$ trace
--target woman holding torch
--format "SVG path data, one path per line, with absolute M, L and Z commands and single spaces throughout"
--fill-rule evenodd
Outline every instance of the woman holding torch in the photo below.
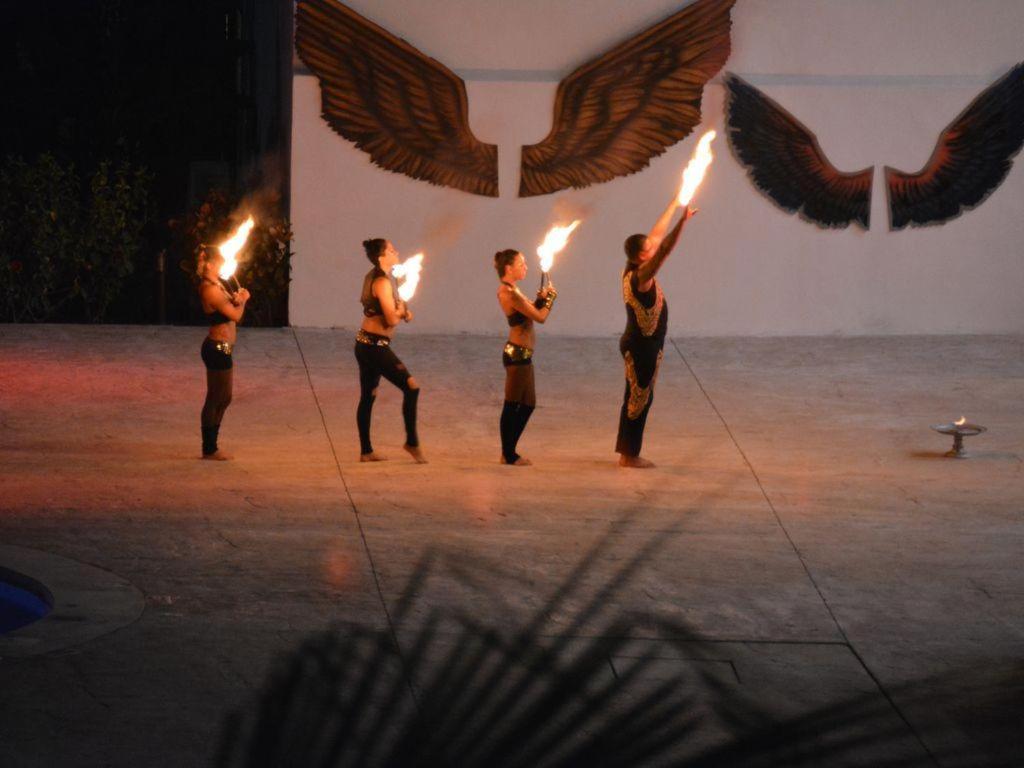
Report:
M 536 405 L 535 383 L 532 359 L 535 342 L 534 322 L 545 323 L 558 294 L 549 282 L 538 293 L 535 301 L 528 300 L 515 284 L 527 275 L 527 264 L 523 253 L 513 249 L 505 249 L 494 254 L 494 265 L 501 282 L 497 292 L 498 301 L 509 325 L 509 335 L 503 351 L 502 360 L 506 374 L 504 403 L 500 419 L 501 463 L 526 467 L 532 462 L 516 453 L 518 441 Z
M 370 437 L 370 427 L 372 410 L 381 376 L 386 379 L 403 392 L 402 411 L 406 433 L 405 450 L 419 463 L 426 463 L 417 437 L 417 405 L 420 387 L 390 346 L 394 330 L 400 321 L 410 322 L 414 317 L 403 299 L 396 297 L 390 276 L 398 262 L 398 252 L 389 240 L 376 238 L 363 241 L 365 254 L 374 267 L 365 276 L 360 300 L 363 306 L 363 321 L 356 337 L 355 354 L 360 374 L 360 398 L 357 410 L 357 419 L 361 448 L 360 462 L 380 461 L 385 458 L 374 452 Z M 413 256 L 402 266 L 408 268 L 414 260 L 417 266 L 421 257 Z M 414 272 L 410 268 L 406 273 L 407 284 Z M 419 278 L 416 270 L 414 280 Z
M 230 292 L 220 275 L 226 258 L 217 246 L 203 246 L 198 257 L 197 270 L 200 277 L 199 292 L 203 310 L 210 324 L 209 332 L 201 347 L 201 357 L 207 370 L 207 392 L 201 414 L 202 458 L 210 460 L 229 460 L 231 457 L 218 449 L 218 438 L 221 422 L 232 397 L 233 360 L 232 353 L 237 334 L 236 324 L 242 319 L 250 294 L 244 287 Z
M 715 135 L 711 130 L 700 141 L 694 157 L 685 171 L 683 184 L 678 194 L 669 204 L 648 234 L 633 234 L 623 243 L 627 260 L 622 276 L 622 288 L 627 317 L 626 328 L 620 340 L 620 351 L 624 360 L 626 381 L 615 451 L 620 454 L 619 465 L 623 467 L 652 468 L 654 463 L 640 456 L 645 425 L 653 400 L 654 385 L 662 357 L 668 317 L 668 308 L 661 289 L 655 277 L 674 247 L 686 222 L 698 211 L 688 205 L 712 158 L 709 146 Z M 681 206 L 683 210 L 683 216 L 669 232 L 669 227 L 676 211 Z

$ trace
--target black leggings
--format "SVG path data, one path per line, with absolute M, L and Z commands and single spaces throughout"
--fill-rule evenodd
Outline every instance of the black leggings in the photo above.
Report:
M 362 454 L 373 453 L 370 435 L 370 426 L 373 405 L 381 376 L 403 391 L 403 401 L 402 410 L 406 433 L 406 444 L 413 448 L 419 445 L 416 426 L 419 388 L 410 387 L 411 374 L 390 347 L 368 344 L 357 341 L 355 345 L 355 356 L 359 366 L 360 384 L 360 398 L 357 410 L 357 420 Z
M 635 458 L 640 455 L 646 421 L 654 398 L 654 387 L 663 352 L 664 339 L 660 337 L 648 337 L 625 335 L 620 339 L 620 351 L 623 356 L 626 376 L 625 392 L 621 409 L 615 452 Z
M 503 363 L 506 373 L 505 398 L 499 424 L 502 454 L 506 463 L 511 464 L 520 458 L 516 450 L 520 438 L 535 408 L 536 402 L 534 369 L 531 361 L 513 362 L 508 355 L 503 355 Z
M 216 452 L 220 425 L 226 410 L 232 398 L 233 361 L 230 353 L 217 348 L 218 342 L 207 336 L 201 348 L 201 357 L 207 369 L 207 390 L 206 397 L 201 413 L 202 452 L 205 456 Z

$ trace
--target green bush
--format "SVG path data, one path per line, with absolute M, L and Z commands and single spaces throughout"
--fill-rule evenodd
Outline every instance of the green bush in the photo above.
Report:
M 78 177 L 73 166 L 64 167 L 51 155 L 43 155 L 32 165 L 19 158 L 9 158 L 0 165 L 0 298 L 3 319 L 16 322 L 32 322 L 50 319 L 67 298 L 68 288 L 62 282 L 75 245 L 81 210 Z
M 137 259 L 144 245 L 143 230 L 148 218 L 150 177 L 145 169 L 134 167 L 124 160 L 115 164 L 105 161 L 100 163 L 90 182 L 89 202 L 82 228 L 82 247 L 73 250 L 72 275 L 72 298 L 80 299 L 85 319 L 91 322 L 103 321 L 110 305 L 123 289 L 127 278 L 134 270 Z
M 17 322 L 84 319 L 90 322 L 102 322 L 112 301 L 119 295 L 143 248 L 143 229 L 149 217 L 149 173 L 127 161 L 101 161 L 86 185 L 73 164 L 64 165 L 50 154 L 43 154 L 31 163 L 12 156 L 0 163 L 0 319 Z

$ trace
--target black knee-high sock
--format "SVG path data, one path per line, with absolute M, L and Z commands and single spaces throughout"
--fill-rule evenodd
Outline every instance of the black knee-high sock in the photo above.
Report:
M 357 424 L 358 428 L 362 454 L 367 454 L 373 452 L 370 436 L 370 425 L 373 405 L 376 397 L 372 395 L 364 395 L 360 397 L 357 409 Z
M 500 419 L 500 432 L 503 457 L 506 463 L 513 464 L 519 457 L 515 450 L 518 439 L 518 435 L 516 429 L 518 421 L 518 410 L 521 403 L 505 400 Z
M 513 442 L 513 449 L 516 447 L 535 408 L 535 406 L 527 405 L 523 403 L 519 403 L 519 407 L 516 414 L 515 428 Z
M 404 391 L 402 410 L 406 433 L 406 444 L 411 447 L 418 447 L 417 422 L 417 404 L 420 391 L 417 387 L 416 389 L 409 388 Z
M 218 450 L 217 442 L 220 424 L 208 426 L 201 426 L 202 442 L 202 451 L 203 455 L 210 455 L 214 453 Z

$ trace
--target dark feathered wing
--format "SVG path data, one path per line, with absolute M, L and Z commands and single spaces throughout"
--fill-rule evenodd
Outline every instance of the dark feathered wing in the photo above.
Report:
M 727 130 L 733 152 L 759 190 L 789 213 L 799 212 L 802 217 L 824 227 L 843 228 L 854 222 L 866 230 L 869 226 L 873 166 L 854 173 L 841 173 L 826 158 L 813 133 L 779 105 L 749 83 L 730 73 L 726 75 L 727 97 Z
M 553 129 L 541 143 L 523 147 L 519 196 L 524 197 L 546 194 L 571 187 L 580 188 L 637 172 L 647 166 L 651 159 L 688 135 L 701 120 L 701 97 L 705 83 L 721 69 L 730 54 L 730 12 L 735 0 L 698 0 L 686 8 L 577 69 L 559 84 L 555 101 Z
M 296 15 L 296 46 L 300 57 L 321 82 L 322 114 L 332 129 L 370 155 L 374 163 L 383 168 L 436 184 L 488 196 L 498 196 L 497 146 L 478 141 L 469 130 L 465 83 L 451 70 L 335 0 L 299 0 Z
M 885 169 L 890 209 L 890 225 L 892 229 L 942 223 L 979 204 L 1004 180 L 1012 165 L 1012 159 L 1024 143 L 1024 64 L 1019 64 L 997 82 L 985 90 L 941 134 L 929 162 L 918 173 L 910 174 L 889 167 Z

